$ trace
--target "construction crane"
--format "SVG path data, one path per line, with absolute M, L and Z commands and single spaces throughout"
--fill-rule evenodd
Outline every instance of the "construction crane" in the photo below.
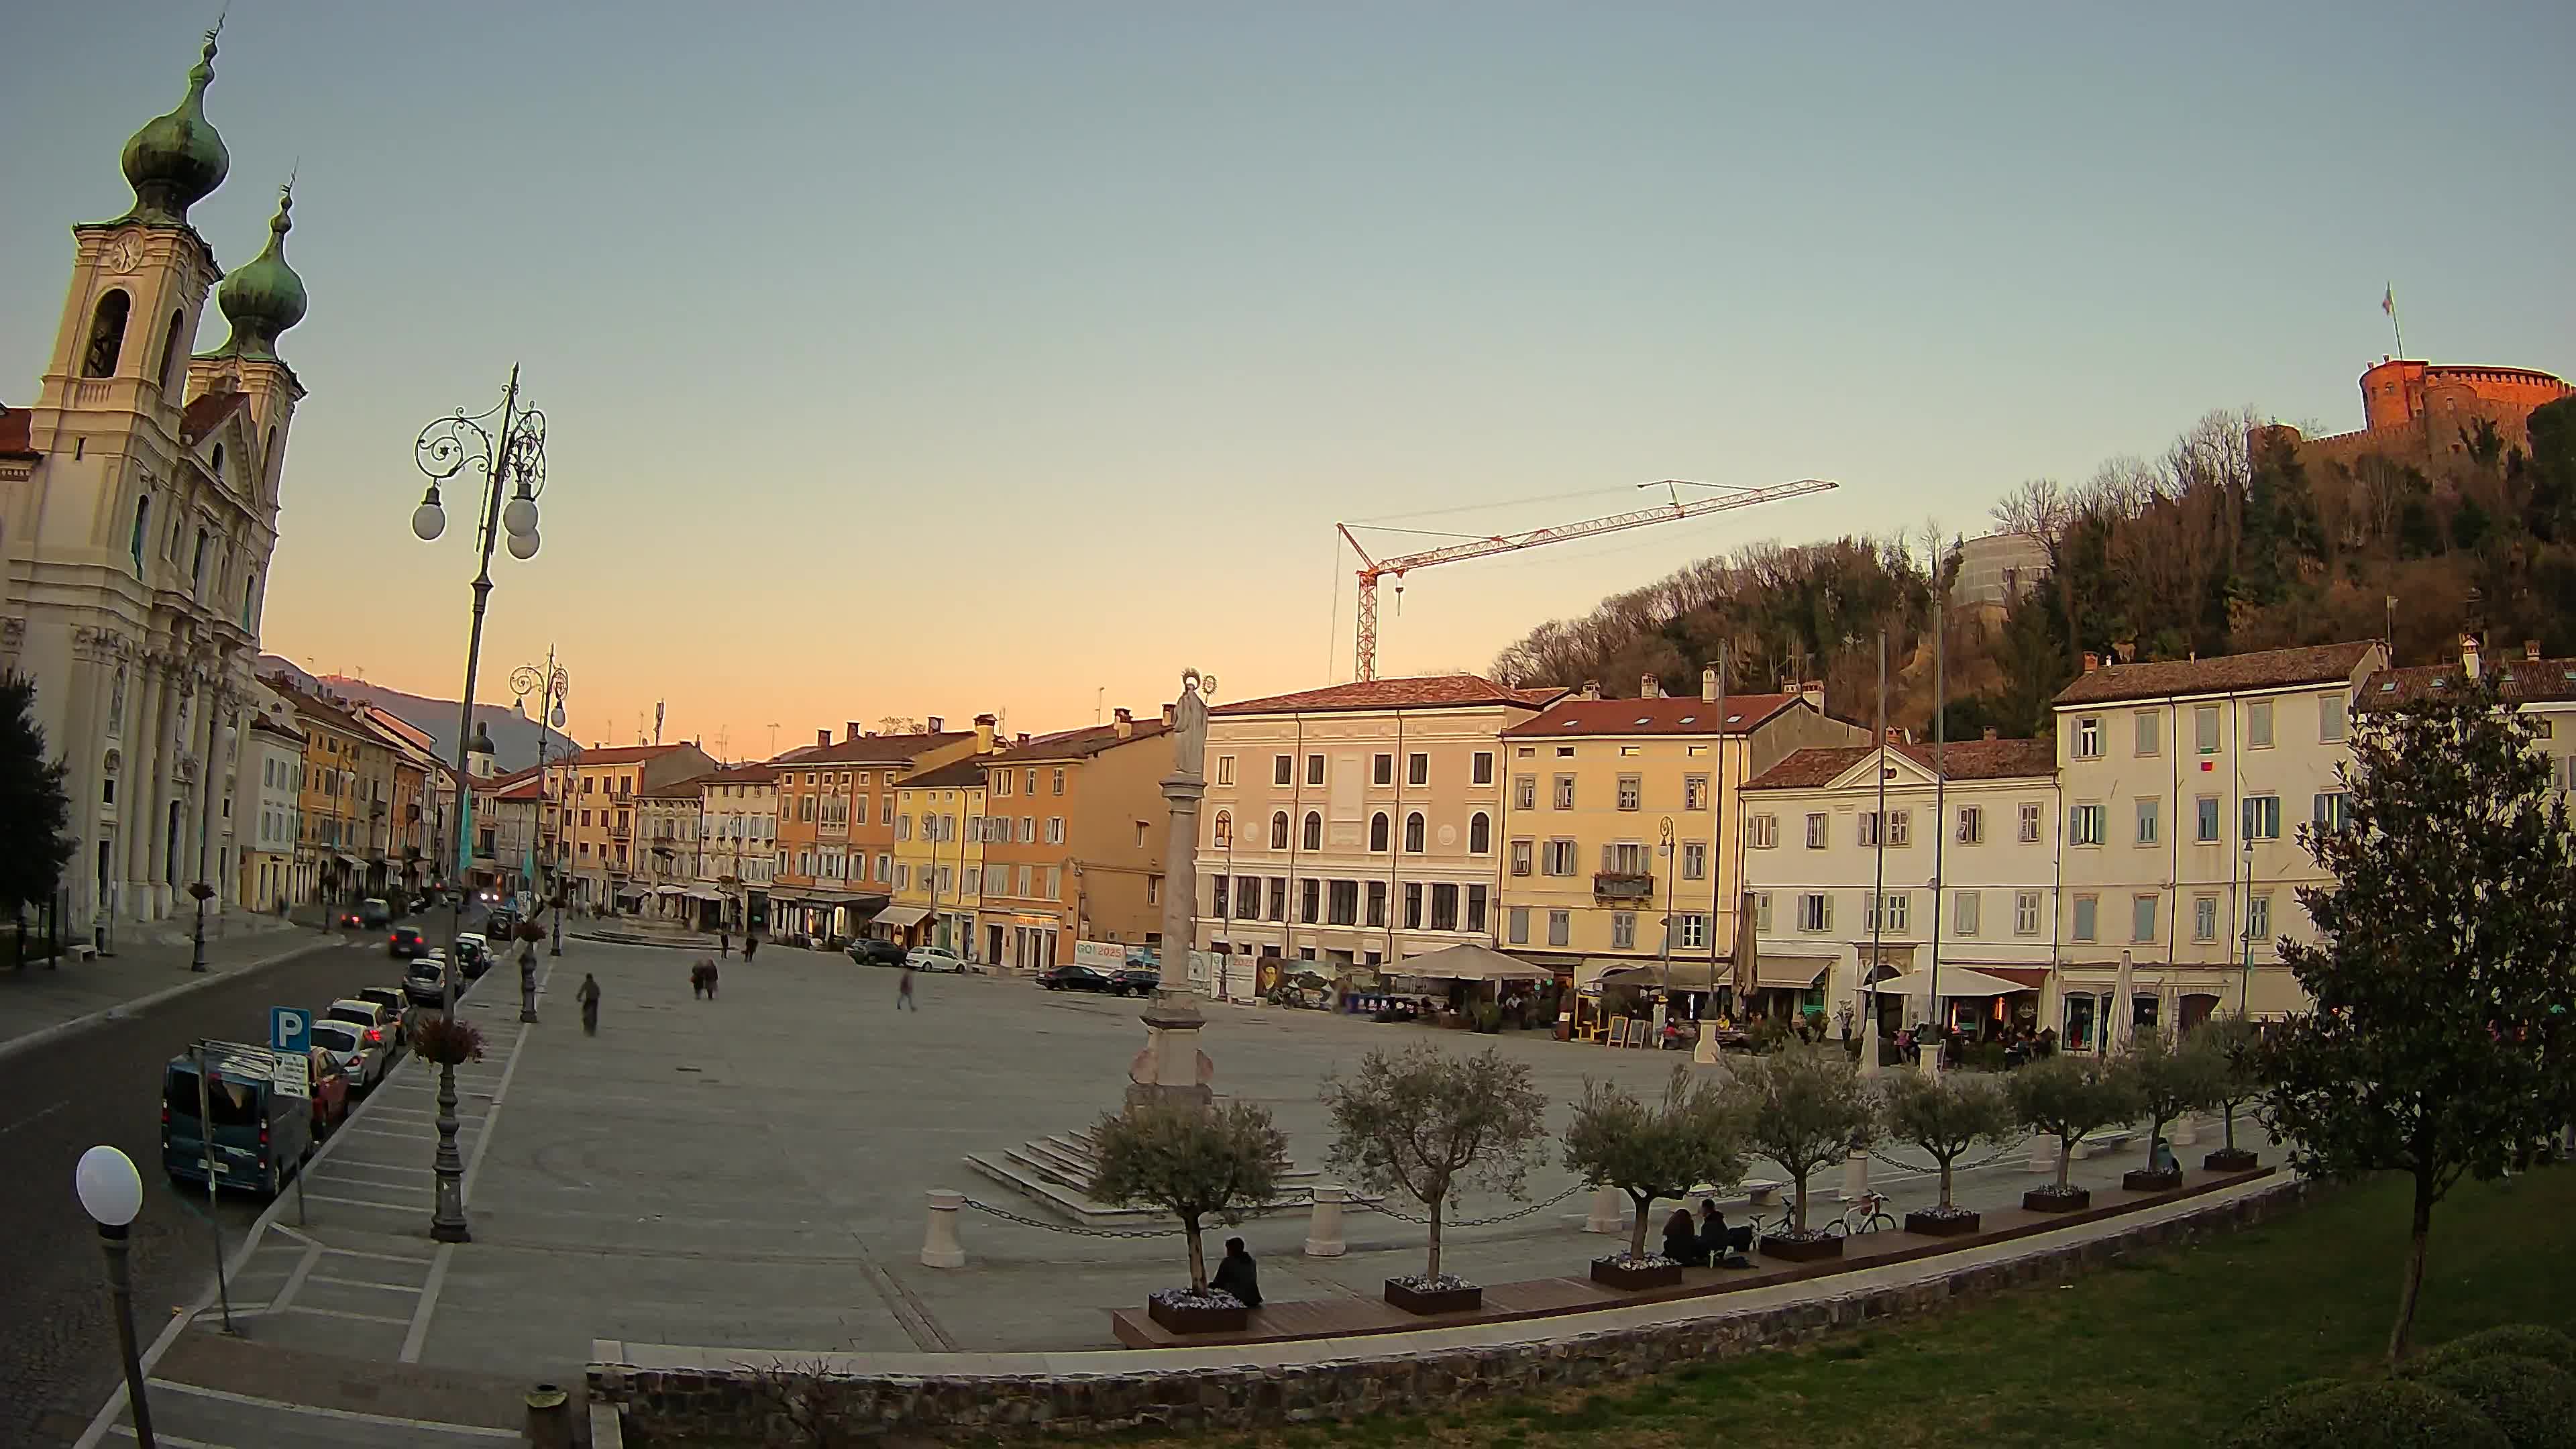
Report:
M 1357 572 L 1355 681 L 1374 680 L 1378 625 L 1378 587 L 1381 579 L 1393 576 L 1400 599 L 1403 576 L 1414 569 L 1469 560 L 1830 491 L 1840 486 L 1831 480 L 1807 479 L 1757 488 L 1668 479 L 1637 485 L 1641 488 L 1663 488 L 1671 498 L 1667 504 L 1584 521 L 1474 539 L 1384 560 L 1372 558 L 1346 523 L 1335 526 L 1363 563 Z M 1681 502 L 1680 487 L 1726 489 L 1724 496 Z

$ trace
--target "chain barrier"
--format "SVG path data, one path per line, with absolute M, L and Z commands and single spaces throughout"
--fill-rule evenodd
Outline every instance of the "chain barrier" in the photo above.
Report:
M 2026 1136 L 2015 1144 L 1984 1158 L 1973 1161 L 1954 1164 L 1953 1172 L 1979 1168 L 2026 1152 L 2032 1137 Z M 1906 1161 L 1869 1149 L 1865 1155 L 1881 1164 L 1924 1175 L 1936 1174 L 1939 1170 L 1938 1163 L 1920 1164 Z
M 1086 1227 L 1041 1221 L 966 1197 L 963 1205 L 1006 1221 L 1032 1228 L 1071 1235 L 1115 1239 L 1143 1239 L 1179 1236 L 1187 1231 L 1180 1227 L 1123 1230 Z
M 1443 1220 L 1443 1229 L 1488 1226 L 1516 1220 L 1564 1202 L 1586 1189 L 1580 1183 L 1546 1200 L 1531 1203 L 1510 1212 L 1487 1218 L 1468 1220 Z M 1414 1224 L 1427 1226 L 1430 1221 L 1428 1215 L 1416 1215 L 1386 1206 L 1382 1203 L 1363 1203 L 1355 1201 L 1347 1204 L 1347 1210 L 1353 1212 L 1375 1212 Z

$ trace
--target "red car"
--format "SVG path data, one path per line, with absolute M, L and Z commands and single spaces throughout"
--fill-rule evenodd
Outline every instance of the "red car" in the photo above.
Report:
M 349 1110 L 349 1082 L 337 1059 L 328 1051 L 316 1048 L 309 1051 L 311 1100 L 313 1117 L 312 1140 L 317 1143 L 330 1135 L 347 1117 Z

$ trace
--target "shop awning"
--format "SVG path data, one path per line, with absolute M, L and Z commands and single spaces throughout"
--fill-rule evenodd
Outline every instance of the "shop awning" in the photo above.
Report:
M 2016 982 L 1969 968 L 1954 966 L 1939 972 L 1938 987 L 1941 997 L 1987 997 L 2034 989 Z M 1872 989 L 1879 994 L 1912 998 L 1928 994 L 1935 987 L 1930 971 L 1917 971 L 1876 982 Z
M 361 858 L 354 854 L 346 852 L 339 852 L 337 858 L 341 863 L 352 868 L 362 868 L 366 864 Z
M 1832 965 L 1830 959 L 1775 956 L 1763 956 L 1758 961 L 1758 985 L 1761 989 L 1812 990 Z
M 689 899 L 713 902 L 722 902 L 729 899 L 723 892 L 712 887 L 702 886 L 691 886 L 682 893 Z
M 1388 974 L 1463 981 L 1551 980 L 1552 970 L 1473 943 L 1462 943 L 1423 955 L 1407 957 L 1382 967 Z
M 1732 983 L 1731 967 L 1702 958 L 1695 960 L 1677 960 L 1671 963 L 1668 977 L 1663 962 L 1639 962 L 1622 960 L 1602 971 L 1599 979 L 1608 984 L 1659 988 L 1668 978 L 1673 990 L 1708 992 L 1718 985 Z
M 927 908 L 914 906 L 891 906 L 880 912 L 871 923 L 901 929 L 915 925 L 929 918 L 931 913 Z
M 653 887 L 653 894 L 660 896 L 674 896 L 682 894 L 682 887 L 664 884 Z

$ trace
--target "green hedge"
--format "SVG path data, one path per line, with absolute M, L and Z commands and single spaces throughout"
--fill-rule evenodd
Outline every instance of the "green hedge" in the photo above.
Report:
M 2472 1406 L 2456 1396 L 2416 1381 L 2371 1379 L 2303 1393 L 2295 1388 L 2260 1405 L 2230 1442 L 2231 1449 L 2467 1449 L 2517 1449 L 2512 1440 Z
M 2422 1377 L 2453 1363 L 2499 1355 L 2513 1355 L 2537 1359 L 2570 1372 L 2576 1372 L 2576 1339 L 2557 1329 L 2528 1323 L 2500 1325 L 2454 1338 L 2414 1358 L 2400 1370 L 2408 1377 Z
M 2419 1376 L 2417 1383 L 2454 1395 L 2478 1411 L 2505 1436 L 2514 1449 L 2576 1449 L 2576 1378 L 2545 1361 L 2522 1355 L 2496 1354 L 2452 1361 Z

